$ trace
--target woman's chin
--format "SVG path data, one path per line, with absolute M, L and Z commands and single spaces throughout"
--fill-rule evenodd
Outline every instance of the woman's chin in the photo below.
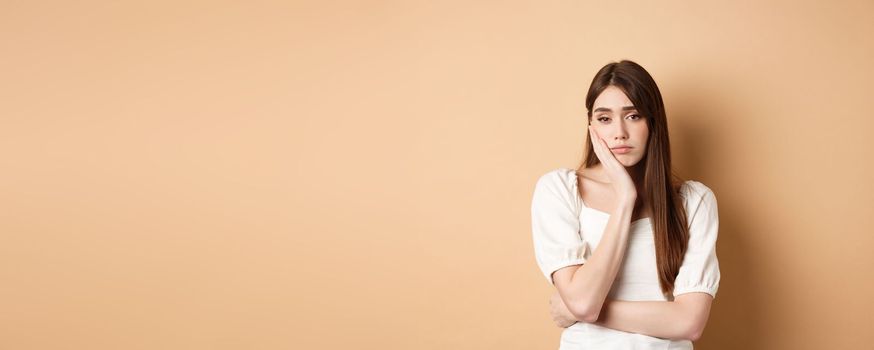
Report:
M 632 167 L 636 165 L 640 162 L 640 159 L 618 159 L 620 163 L 621 164 L 625 167 L 628 168 Z

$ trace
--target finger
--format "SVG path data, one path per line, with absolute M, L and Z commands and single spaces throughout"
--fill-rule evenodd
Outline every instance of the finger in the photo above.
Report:
M 596 131 L 590 126 L 589 128 L 592 136 L 593 146 L 595 150 L 596 154 L 601 162 L 606 166 L 615 168 L 619 166 L 619 162 L 610 150 L 605 141 L 598 136 Z
M 593 150 L 600 160 L 601 156 L 601 152 L 600 147 L 599 138 L 594 130 L 589 125 L 589 136 L 593 149 Z
M 606 143 L 597 133 L 593 128 L 593 141 L 597 154 L 602 161 L 609 161 L 612 155 Z
M 590 131 L 591 139 L 593 146 L 594 152 L 595 150 L 596 155 L 602 163 L 610 162 L 606 144 L 605 144 L 603 140 L 599 137 L 597 133 L 593 128 L 589 127 Z

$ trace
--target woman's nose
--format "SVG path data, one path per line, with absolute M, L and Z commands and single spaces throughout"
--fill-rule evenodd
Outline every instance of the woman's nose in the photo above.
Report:
M 628 138 L 628 135 L 625 127 L 622 122 L 618 123 L 615 129 L 613 130 L 614 134 L 614 140 L 624 140 Z

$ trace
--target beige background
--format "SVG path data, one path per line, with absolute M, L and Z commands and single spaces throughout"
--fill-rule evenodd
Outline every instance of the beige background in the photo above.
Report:
M 530 234 L 530 198 L 536 178 L 554 168 L 577 166 L 585 139 L 584 95 L 592 76 L 606 62 L 627 58 L 646 66 L 661 87 L 667 105 L 675 162 L 679 174 L 705 183 L 717 194 L 722 222 L 718 247 L 723 279 L 705 335 L 695 346 L 701 349 L 851 349 L 874 344 L 871 231 L 874 202 L 871 101 L 874 53 L 874 3 L 867 1 L 620 2 L 382 1 L 289 3 L 285 2 L 144 1 L 139 4 L 2 1 L 0 12 L 0 349 L 556 349 L 560 332 L 546 313 L 550 288 L 536 268 Z

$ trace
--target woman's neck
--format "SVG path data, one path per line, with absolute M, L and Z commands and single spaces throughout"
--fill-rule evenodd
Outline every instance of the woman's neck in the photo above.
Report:
M 642 194 L 645 188 L 645 165 L 642 161 L 630 167 L 625 167 L 625 168 L 632 180 L 635 185 L 636 190 L 638 194 Z M 609 179 L 603 175 L 603 164 L 599 163 L 591 168 L 596 172 L 598 178 L 601 178 L 598 181 L 605 183 L 609 183 Z

